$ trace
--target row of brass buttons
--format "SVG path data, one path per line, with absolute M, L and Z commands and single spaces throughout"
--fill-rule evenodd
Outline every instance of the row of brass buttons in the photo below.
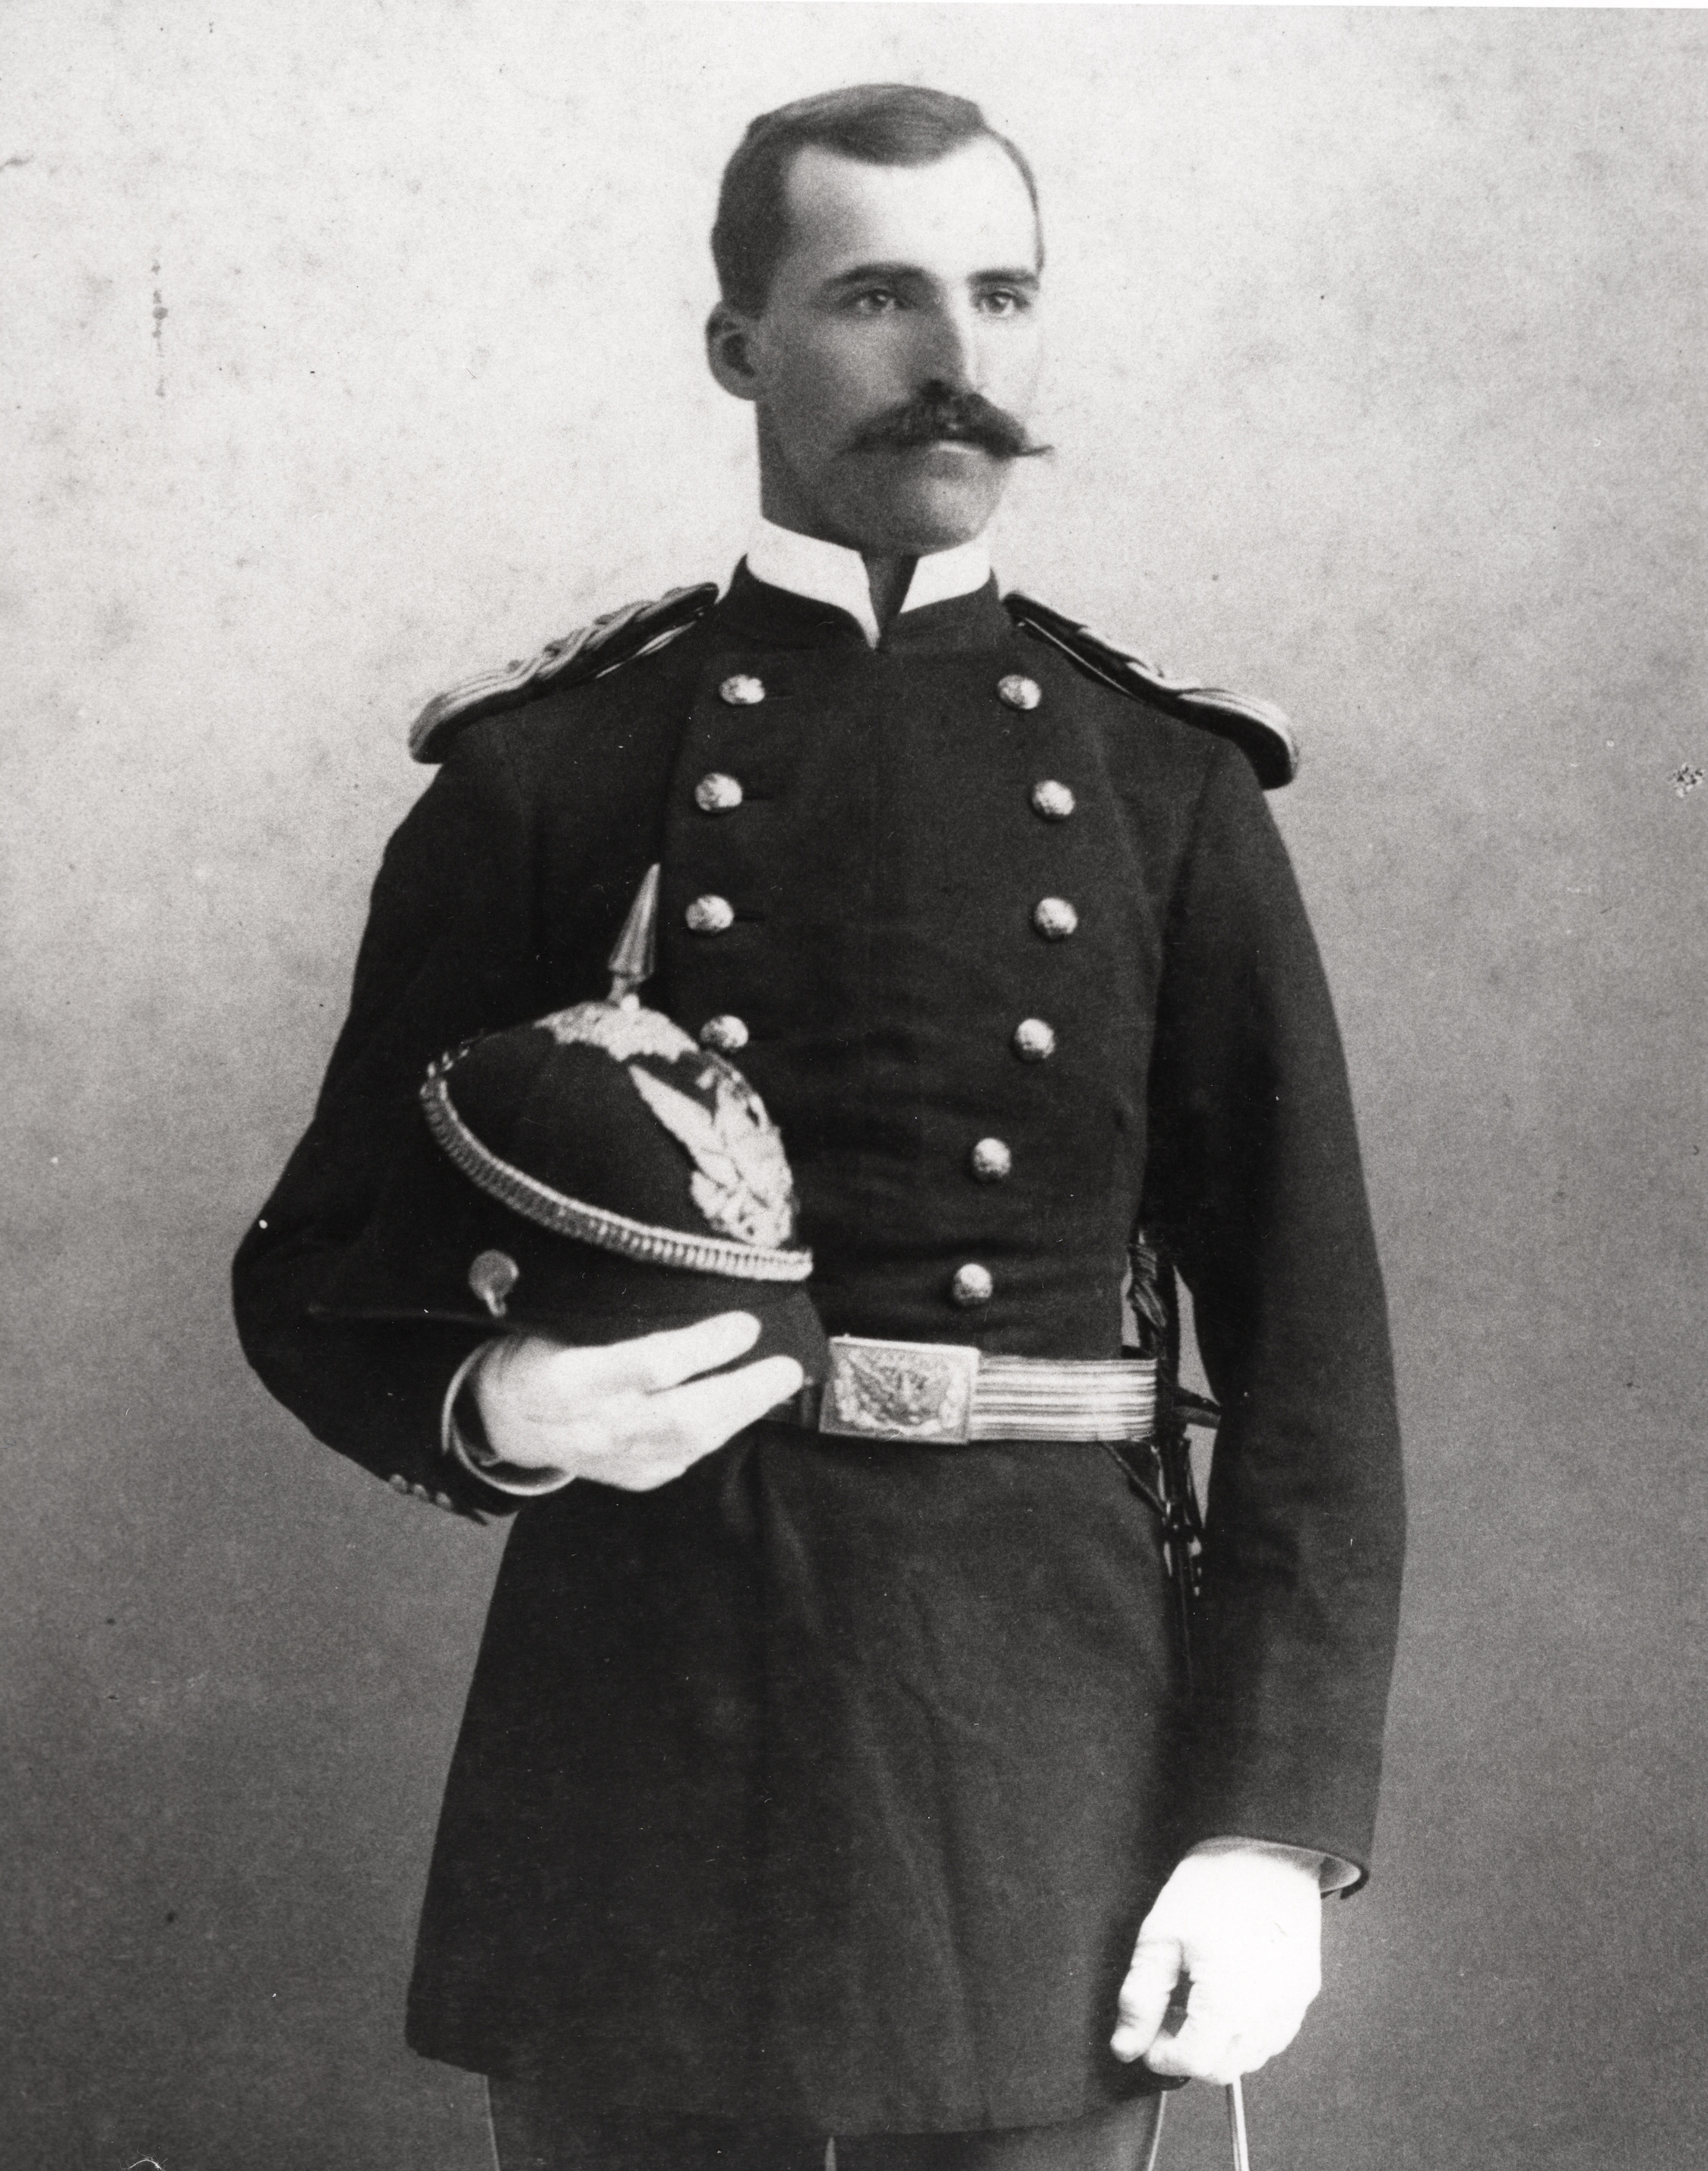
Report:
M 956 1269 L 949 1285 L 951 1300 L 961 1308 L 976 1308 L 989 1302 L 994 1293 L 994 1278 L 983 1264 L 969 1261 Z M 1005 1181 L 1013 1170 L 1013 1154 L 1005 1141 L 988 1137 L 976 1143 L 969 1157 L 970 1172 L 976 1180 L 987 1182 Z M 1078 926 L 1078 915 L 1070 902 L 1049 896 L 1040 901 L 1032 912 L 1033 926 L 1046 940 L 1058 941 L 1070 936 Z M 1010 1045 L 1021 1060 L 1040 1063 L 1055 1052 L 1057 1037 L 1046 1021 L 1028 1017 L 1014 1030 Z M 1030 797 L 1031 807 L 1042 819 L 1063 822 L 1074 813 L 1076 801 L 1069 786 L 1048 778 L 1034 785 Z M 1028 713 L 1041 705 L 1043 693 L 1036 680 L 1015 673 L 999 681 L 997 695 L 1009 708 Z
M 712 771 L 703 776 L 694 788 L 695 804 L 707 815 L 731 812 L 743 805 L 746 793 L 739 780 L 724 772 Z M 977 1182 L 1004 1182 L 1013 1171 L 1013 1154 L 1006 1142 L 993 1137 L 978 1140 L 969 1155 L 970 1172 Z M 723 934 L 734 924 L 735 912 L 728 899 L 709 893 L 692 899 L 685 912 L 687 925 L 696 935 Z M 951 1300 L 964 1309 L 983 1305 L 994 1295 L 994 1278 L 983 1265 L 969 1262 L 956 1269 L 950 1284 Z M 1015 1053 L 1024 1062 L 1042 1062 L 1053 1055 L 1057 1043 L 1054 1030 L 1044 1021 L 1028 1017 L 1017 1025 L 1010 1039 Z M 1078 914 L 1068 900 L 1047 896 L 1033 909 L 1033 925 L 1046 940 L 1061 941 L 1075 933 Z M 723 1053 L 735 1053 L 747 1045 L 751 1034 L 744 1021 L 730 1013 L 705 1021 L 699 1035 L 702 1044 Z M 1048 778 L 1033 785 L 1029 801 L 1041 819 L 1063 821 L 1074 812 L 1076 802 L 1070 787 Z M 999 680 L 998 699 L 1016 711 L 1029 712 L 1039 707 L 1043 695 L 1036 680 L 1013 673 Z M 763 681 L 752 674 L 732 673 L 720 683 L 719 696 L 727 706 L 757 706 L 768 697 Z

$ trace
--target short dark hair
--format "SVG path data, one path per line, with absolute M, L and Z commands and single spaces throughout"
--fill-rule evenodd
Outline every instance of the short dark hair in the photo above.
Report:
M 866 163 L 895 166 L 931 164 L 964 144 L 983 137 L 999 145 L 1012 159 L 1025 184 L 1036 218 L 1039 202 L 1035 179 L 1027 160 L 1015 144 L 990 126 L 977 103 L 925 87 L 894 83 L 854 85 L 799 99 L 753 120 L 724 173 L 710 244 L 722 295 L 728 305 L 750 315 L 763 311 L 776 268 L 789 244 L 786 182 L 794 158 L 805 148 L 819 147 Z

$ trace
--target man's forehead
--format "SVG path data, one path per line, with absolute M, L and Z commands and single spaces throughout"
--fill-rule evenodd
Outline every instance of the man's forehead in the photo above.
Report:
M 811 145 L 801 149 L 790 167 L 785 196 L 790 221 L 790 244 L 779 269 L 779 277 L 814 284 L 861 262 L 910 265 L 954 278 L 983 271 L 1036 270 L 1039 257 L 1037 223 L 1026 185 L 1011 157 L 993 139 L 980 137 L 925 165 L 875 165 Z

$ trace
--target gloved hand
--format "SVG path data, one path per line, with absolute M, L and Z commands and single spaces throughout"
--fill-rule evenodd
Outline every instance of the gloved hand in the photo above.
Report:
M 1309 1864 L 1262 1848 L 1213 1844 L 1209 1851 L 1190 1853 L 1176 1866 L 1140 1927 L 1132 1965 L 1121 1990 L 1112 2051 L 1127 2062 L 1142 2057 L 1155 2072 L 1226 2083 L 1261 2066 L 1292 2041 L 1320 1986 L 1321 1899 L 1318 1878 Z M 1183 1975 L 1190 1983 L 1185 2019 L 1173 2034 L 1160 2032 L 1172 1997 Z
M 754 1316 L 736 1311 L 616 1344 L 583 1348 L 565 1346 L 538 1334 L 514 1337 L 490 1344 L 472 1375 L 472 1388 L 488 1443 L 502 1461 L 523 1470 L 549 1470 L 638 1492 L 662 1487 L 800 1388 L 802 1368 L 791 1358 L 777 1356 L 701 1379 L 753 1346 L 760 1329 Z

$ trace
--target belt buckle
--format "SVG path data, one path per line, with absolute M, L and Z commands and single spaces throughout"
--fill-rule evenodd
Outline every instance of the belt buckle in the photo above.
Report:
M 975 1346 L 930 1344 L 843 1336 L 830 1338 L 831 1369 L 821 1406 L 819 1429 L 825 1434 L 897 1441 L 965 1444 L 969 1439 L 972 1398 L 981 1354 Z

